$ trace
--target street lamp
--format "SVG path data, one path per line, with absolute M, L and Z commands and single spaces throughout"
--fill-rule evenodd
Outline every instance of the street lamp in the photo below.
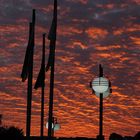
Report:
M 96 94 L 96 92 L 99 93 L 103 93 L 107 91 L 109 87 L 109 80 L 107 78 L 101 77 L 97 77 L 99 78 L 95 78 L 92 82 L 92 88 L 95 92 Z
M 53 117 L 52 130 L 52 135 L 54 135 L 54 131 L 56 131 L 60 129 L 60 124 L 57 122 L 57 118 Z M 46 124 L 46 128 L 48 129 L 48 121 Z
M 91 84 L 92 89 L 94 92 L 96 96 L 100 98 L 100 107 L 99 105 L 100 110 L 99 121 L 100 119 L 99 126 L 99 134 L 98 139 L 100 140 L 104 140 L 103 131 L 103 98 L 104 98 L 108 97 L 111 92 L 111 85 L 109 80 L 103 76 L 103 69 L 100 63 L 99 68 L 99 77 L 94 79 L 93 80 Z

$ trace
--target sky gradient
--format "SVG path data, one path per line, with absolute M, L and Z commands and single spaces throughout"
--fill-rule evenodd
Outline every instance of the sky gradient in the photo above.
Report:
M 108 137 L 110 133 L 115 132 L 124 135 L 134 135 L 138 131 L 140 131 L 140 75 L 140 32 L 140 0 L 58 0 L 58 21 L 56 55 L 55 68 L 54 110 L 54 114 L 58 119 L 62 129 L 56 132 L 56 136 L 77 137 L 75 136 L 95 137 L 98 133 L 98 112 L 99 100 L 92 92 L 89 86 L 91 80 L 98 75 L 98 65 L 99 63 L 103 64 L 105 76 L 111 80 L 113 92 L 109 97 L 104 100 L 104 134 Z M 42 38 L 42 33 L 48 33 L 52 19 L 53 1 L 51 0 L 0 0 L 0 84 L 0 114 L 3 114 L 3 124 L 16 126 L 25 130 L 26 116 L 26 107 L 27 83 L 22 83 L 20 76 L 23 62 L 28 40 L 28 35 L 29 23 L 31 19 L 32 10 L 34 7 L 37 11 L 36 34 L 34 58 L 34 77 L 33 82 L 35 83 L 40 67 L 41 60 Z M 32 135 L 39 135 L 40 121 L 40 90 L 33 90 L 32 115 Z M 49 71 L 46 74 L 45 101 L 45 124 L 47 119 L 48 109 L 49 81 Z M 49 42 L 46 38 L 46 64 L 47 62 Z M 47 134 L 46 129 L 44 134 Z

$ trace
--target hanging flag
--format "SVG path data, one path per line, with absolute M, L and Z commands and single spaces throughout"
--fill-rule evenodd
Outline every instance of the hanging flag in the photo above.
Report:
M 52 63 L 53 59 L 53 56 L 54 44 L 55 46 L 54 41 L 50 40 L 49 52 L 49 56 L 48 61 L 46 68 L 46 71 L 48 71 L 50 67 L 51 67 L 53 62 Z
M 51 26 L 48 37 L 49 40 L 51 40 L 55 41 L 56 39 L 56 35 L 57 21 L 57 0 L 54 0 L 54 7 L 53 18 Z
M 45 85 L 45 34 L 43 34 L 43 40 L 42 53 L 42 59 L 40 71 L 38 77 L 36 81 L 35 86 L 34 88 L 37 89 L 40 87 L 44 87 Z
M 29 26 L 29 38 L 27 47 L 25 56 L 24 63 L 22 69 L 21 77 L 23 82 L 27 79 L 29 72 L 29 68 L 33 60 L 33 56 L 34 44 L 34 37 L 35 23 L 35 9 L 33 9 L 32 20 L 32 21 Z
M 49 54 L 48 62 L 46 67 L 46 71 L 48 71 L 52 64 L 52 61 L 55 48 L 56 36 L 57 22 L 57 0 L 54 0 L 54 9 L 53 18 L 50 30 L 48 36 L 48 40 L 50 40 L 49 51 L 50 49 Z
M 27 79 L 29 71 L 29 66 L 30 62 L 29 64 L 31 53 L 33 48 L 32 44 L 33 46 L 33 33 L 32 29 L 33 31 L 32 23 L 30 23 L 30 24 L 29 28 L 30 26 L 29 33 L 29 38 L 27 47 L 25 56 L 24 63 L 22 69 L 21 77 L 23 82 Z

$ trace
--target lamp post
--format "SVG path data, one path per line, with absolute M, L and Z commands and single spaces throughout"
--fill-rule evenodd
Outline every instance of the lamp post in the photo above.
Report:
M 100 105 L 99 108 L 100 112 L 99 117 L 99 134 L 98 139 L 100 140 L 104 140 L 103 131 L 103 98 L 109 97 L 107 96 L 109 95 L 111 90 L 110 87 L 110 82 L 107 78 L 103 77 L 103 69 L 100 63 L 99 68 L 99 77 L 94 79 L 93 80 L 91 84 L 92 89 L 97 97 L 99 97 L 100 101 Z
M 60 125 L 57 121 L 57 118 L 55 117 L 53 117 L 52 130 L 52 138 L 54 135 L 54 131 L 56 131 L 60 129 Z M 48 121 L 46 124 L 46 128 L 48 129 Z

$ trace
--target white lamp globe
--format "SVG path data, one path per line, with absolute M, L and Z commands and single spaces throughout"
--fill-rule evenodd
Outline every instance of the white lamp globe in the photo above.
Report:
M 47 130 L 49 125 L 47 121 L 46 126 Z M 52 122 L 52 130 L 54 126 L 54 125 Z
M 56 123 L 54 126 L 54 131 L 56 131 L 60 129 L 60 124 Z
M 55 132 L 56 131 L 60 129 L 60 124 L 57 123 L 55 124 L 52 123 L 52 128 Z M 46 128 L 48 129 L 48 121 L 46 124 Z
M 103 95 L 103 98 L 105 98 L 109 96 L 110 92 L 110 88 L 109 87 L 107 91 L 102 93 Z M 101 97 L 100 96 L 101 93 L 97 92 L 95 92 L 95 94 L 97 97 Z
M 107 91 L 109 87 L 109 80 L 107 78 L 101 77 L 97 77 L 99 78 L 95 78 L 92 82 L 92 90 L 93 88 L 94 92 L 101 93 L 107 92 Z

